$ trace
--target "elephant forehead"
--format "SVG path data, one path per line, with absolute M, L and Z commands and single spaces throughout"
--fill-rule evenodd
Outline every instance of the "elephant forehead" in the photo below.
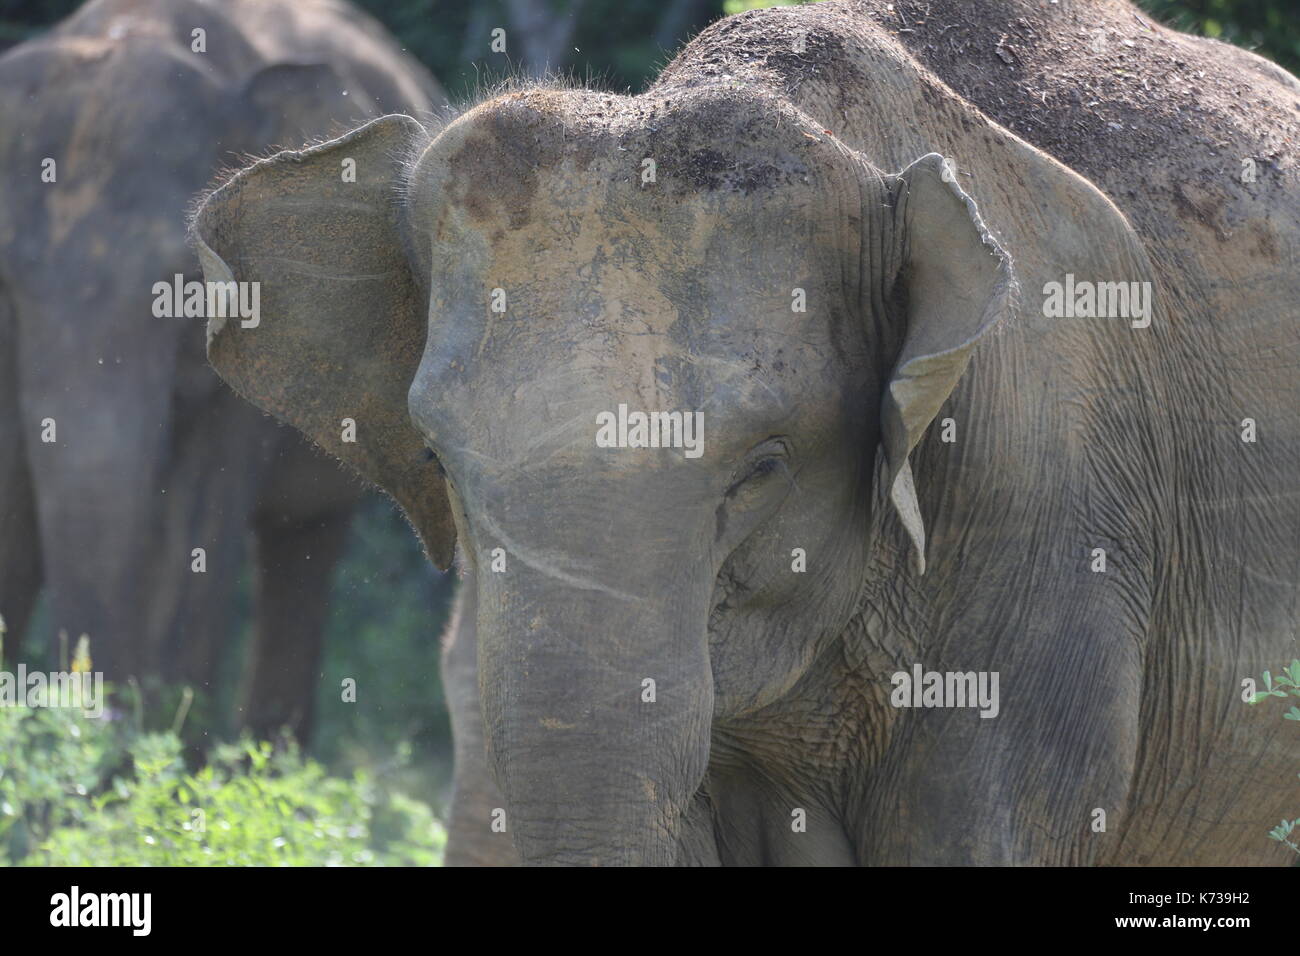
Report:
M 746 312 L 762 311 L 759 300 L 772 289 L 780 292 L 788 312 L 790 253 L 766 269 L 757 261 L 741 276 L 734 275 L 735 257 L 727 247 L 727 222 L 714 211 L 680 203 L 663 215 L 600 189 L 555 187 L 536 191 L 527 218 L 494 218 L 485 224 L 466 221 L 472 214 L 457 206 L 444 207 L 433 229 L 431 277 L 431 341 L 461 363 L 510 366 L 516 358 L 532 353 L 563 359 L 584 374 L 602 367 L 618 367 L 649 381 L 660 358 L 707 347 L 708 327 L 724 325 L 730 317 L 728 305 L 743 305 Z M 450 325 L 445 338 L 437 338 L 437 326 Z
M 836 326 L 814 272 L 817 264 L 795 244 L 773 240 L 741 259 L 724 238 L 742 227 L 731 223 L 666 227 L 661 221 L 636 217 L 581 217 L 570 223 L 557 213 L 499 236 L 452 244 L 436 255 L 431 289 L 428 339 L 421 371 L 425 400 L 441 406 L 439 431 L 458 421 L 480 420 L 469 411 L 499 406 L 502 438 L 507 422 L 526 422 L 529 433 L 574 427 L 590 432 L 597 413 L 616 410 L 621 403 L 643 412 L 704 411 L 714 440 L 748 432 L 747 422 L 780 422 L 809 390 L 806 381 L 833 382 L 840 351 L 834 343 Z M 810 291 L 820 306 L 814 314 L 792 308 Z M 528 407 L 528 419 L 505 410 Z M 510 436 L 507 443 L 516 446 L 528 436 Z
M 708 115 L 727 128 L 711 129 L 698 116 L 655 118 L 626 100 L 607 117 L 594 116 L 601 104 L 589 95 L 581 117 L 565 116 L 541 93 L 524 101 L 488 104 L 446 128 L 417 160 L 408 179 L 408 222 L 417 258 L 430 249 L 429 337 L 419 375 L 411 393 L 412 412 L 430 434 L 485 448 L 484 421 L 502 441 L 492 455 L 505 454 L 539 434 L 568 436 L 590 447 L 596 414 L 624 406 L 642 412 L 703 411 L 712 436 L 748 436 L 752 423 L 787 419 L 808 375 L 832 383 L 840 350 L 834 342 L 840 274 L 826 217 L 817 215 L 817 193 L 805 180 L 804 154 L 767 148 L 770 130 L 753 127 L 754 104 L 724 104 Z M 751 130 L 738 153 L 723 142 L 731 129 Z M 553 93 L 563 107 L 574 95 Z
M 493 238 L 532 226 L 572 229 L 575 217 L 600 209 L 609 222 L 622 217 L 688 230 L 704 215 L 720 218 L 726 205 L 737 216 L 766 218 L 770 207 L 803 201 L 815 192 L 825 163 L 822 140 L 795 127 L 805 118 L 785 116 L 773 101 L 728 89 L 709 88 L 678 98 L 622 97 L 585 91 L 535 89 L 494 98 L 470 111 L 438 134 L 411 166 L 407 182 L 412 226 L 447 240 L 464 229 Z
M 773 242 L 771 249 L 738 261 L 716 227 L 665 228 L 663 223 L 633 217 L 584 217 L 569 223 L 557 214 L 493 239 L 481 237 L 476 250 L 461 242 L 436 254 L 431 290 L 426 373 L 448 381 L 507 395 L 541 381 L 597 402 L 630 401 L 648 409 L 696 406 L 727 396 L 727 404 L 749 404 L 755 376 L 771 363 L 777 367 L 821 367 L 832 353 L 829 321 L 792 310 L 792 289 L 801 297 L 814 284 L 797 271 L 797 247 Z
M 446 229 L 448 211 L 456 210 L 455 221 L 485 231 L 522 228 L 534 217 L 537 195 L 565 192 L 577 197 L 608 176 L 608 170 L 585 175 L 599 158 L 607 161 L 617 147 L 608 131 L 602 133 L 586 124 L 569 136 L 559 102 L 561 94 L 537 91 L 490 100 L 461 117 L 435 137 L 410 168 L 407 191 L 413 203 L 409 214 L 418 221 L 436 207 L 438 230 Z
M 643 364 L 676 351 L 730 350 L 733 343 L 717 344 L 743 327 L 758 335 L 766 328 L 783 336 L 791 333 L 792 307 L 817 290 L 823 309 L 839 272 L 828 239 L 807 195 L 769 196 L 758 202 L 737 194 L 700 194 L 668 200 L 647 197 L 641 186 L 610 177 L 588 181 L 593 167 L 567 163 L 531 173 L 527 211 L 482 212 L 485 207 L 444 201 L 414 229 L 429 236 L 432 325 L 445 319 L 463 332 L 447 341 L 459 345 L 462 360 L 472 329 L 473 358 L 493 357 L 497 347 L 575 350 L 579 367 L 587 361 Z

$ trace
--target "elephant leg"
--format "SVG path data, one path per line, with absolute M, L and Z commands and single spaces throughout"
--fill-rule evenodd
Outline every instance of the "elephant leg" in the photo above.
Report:
M 200 366 L 187 375 L 213 379 L 214 388 L 179 415 L 166 484 L 168 491 L 159 506 L 163 509 L 165 552 L 190 555 L 190 564 L 157 570 L 152 598 L 153 630 L 166 636 L 162 663 L 164 680 L 172 686 L 188 686 L 211 697 L 232 637 L 231 613 L 239 572 L 247 556 L 246 518 L 252 512 L 265 461 L 251 437 L 264 427 L 264 418 L 229 389 L 216 389 L 214 373 Z M 195 571 L 194 551 L 201 547 L 204 559 L 202 574 Z
M 242 698 L 241 724 L 263 738 L 272 737 L 287 726 L 300 743 L 307 744 L 312 732 L 333 571 L 345 547 L 353 510 L 344 507 L 302 520 L 287 522 L 280 516 L 260 513 L 255 517 L 256 569 L 255 625 Z
M 5 647 L 6 660 L 17 660 L 30 615 L 41 587 L 41 568 L 34 494 L 21 427 L 15 356 L 17 347 L 15 320 L 4 293 L 0 289 L 0 614 L 6 626 Z
M 455 766 L 445 862 L 446 866 L 511 866 L 520 863 L 508 833 L 493 831 L 494 811 L 504 807 L 504 802 L 488 764 L 478 683 L 476 625 L 476 588 L 472 574 L 461 579 L 455 609 L 444 638 L 441 671 L 452 724 Z
M 349 525 L 361 492 L 355 480 L 297 435 L 263 418 L 251 442 L 266 449 L 266 468 L 262 473 L 251 519 L 255 542 L 254 630 L 246 660 L 238 723 L 262 737 L 271 737 L 287 726 L 299 742 L 307 744 L 312 732 L 333 571 L 345 547 Z
M 51 632 L 65 630 L 71 640 L 88 634 L 94 667 L 119 686 L 127 677 L 157 674 L 156 648 L 148 629 L 157 568 L 189 566 L 189 553 L 169 553 L 160 544 L 162 470 L 172 433 L 171 403 L 177 326 L 159 326 L 156 319 L 123 322 L 111 332 L 89 326 L 65 304 L 54 307 L 20 301 L 15 305 L 20 318 L 18 336 L 20 420 L 36 502 L 44 581 L 48 594 Z M 115 313 L 110 302 L 101 311 Z
M 16 453 L 0 461 L 0 613 L 6 629 L 4 651 L 6 660 L 18 660 L 28 624 L 42 585 L 39 539 L 37 529 L 35 500 L 26 461 L 20 446 L 10 445 L 8 435 L 0 435 L 0 447 L 13 449 Z M 0 423 L 0 433 L 10 431 L 6 423 Z M 8 416 L 0 406 L 0 416 Z

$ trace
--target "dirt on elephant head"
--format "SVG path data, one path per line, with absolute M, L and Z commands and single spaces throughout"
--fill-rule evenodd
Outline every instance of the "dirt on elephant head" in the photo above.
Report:
M 1249 165 L 1261 189 L 1281 186 L 1283 177 L 1296 175 L 1296 145 L 1300 138 L 1300 86 L 1282 70 L 1228 45 L 1167 30 L 1127 3 L 1116 0 L 1044 2 L 1001 0 L 972 4 L 948 0 L 860 0 L 855 4 L 957 93 L 999 123 L 1095 182 L 1107 181 L 1110 193 L 1133 196 L 1141 190 L 1169 188 L 1179 209 L 1225 238 L 1231 229 L 1222 217 L 1228 181 L 1241 185 L 1243 165 Z M 1113 171 L 1158 169 L 1161 176 L 1133 175 L 1127 187 L 1115 187 Z M 1279 98 L 1263 89 L 1265 81 L 1290 87 L 1291 94 Z
M 796 99 L 805 82 L 838 92 L 841 101 L 818 118 L 831 134 L 853 109 L 847 91 L 867 88 L 853 74 L 864 21 L 985 115 L 1105 188 L 1113 198 L 1163 191 L 1181 214 L 1210 228 L 1222 241 L 1236 225 L 1225 210 L 1246 169 L 1252 191 L 1281 187 L 1283 177 L 1296 175 L 1295 145 L 1300 136 L 1300 86 L 1282 70 L 1235 47 L 1167 30 L 1122 0 L 993 0 L 976 4 L 955 0 L 833 0 L 808 7 L 763 9 L 721 20 L 702 32 L 663 73 L 650 92 L 709 84 L 764 84 Z M 929 98 L 947 96 L 942 86 L 923 88 Z M 1123 170 L 1128 181 L 1116 183 L 1116 171 Z M 1275 96 L 1279 83 L 1291 93 Z
M 446 158 L 453 194 L 448 196 L 478 222 L 486 222 L 495 216 L 515 230 L 528 222 L 539 171 L 566 163 L 578 174 L 600 167 L 591 180 L 636 183 L 652 160 L 657 192 L 668 198 L 715 190 L 747 195 L 808 179 L 812 165 L 802 155 L 828 132 L 785 100 L 765 90 L 714 83 L 687 88 L 656 87 L 637 97 L 575 87 L 561 79 L 529 82 L 513 81 L 489 92 L 460 112 L 457 119 L 430 133 L 433 140 L 463 121 L 465 128 Z M 412 156 L 412 172 L 421 157 Z

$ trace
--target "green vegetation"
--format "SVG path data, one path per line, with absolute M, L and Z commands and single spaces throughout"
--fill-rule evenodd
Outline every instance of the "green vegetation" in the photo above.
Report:
M 723 0 L 723 9 L 726 15 L 733 15 L 756 9 L 760 9 L 777 6 L 789 6 L 798 5 L 805 0 Z
M 441 862 L 445 834 L 429 806 L 391 789 L 386 778 L 358 772 L 347 778 L 327 776 L 324 766 L 303 756 L 292 746 L 281 749 L 245 739 L 216 747 L 201 771 L 186 771 L 180 738 L 173 732 L 147 733 L 118 713 L 87 719 L 78 709 L 0 708 L 0 864 L 98 866 L 238 866 L 435 865 Z
M 1263 672 L 1262 679 L 1264 690 L 1255 694 L 1250 703 L 1257 704 L 1271 697 L 1291 697 L 1300 698 L 1300 659 L 1292 661 L 1275 679 L 1268 670 Z M 1269 837 L 1283 843 L 1300 855 L 1300 846 L 1296 842 L 1295 830 L 1300 826 L 1300 817 L 1289 821 L 1284 819 L 1279 825 L 1269 832 Z M 1300 707 L 1292 705 L 1283 715 L 1284 719 L 1300 722 Z
M 1282 65 L 1292 72 L 1300 72 L 1300 20 L 1292 0 L 1138 0 L 1138 4 L 1157 20 L 1179 30 L 1228 42 L 1249 49 Z

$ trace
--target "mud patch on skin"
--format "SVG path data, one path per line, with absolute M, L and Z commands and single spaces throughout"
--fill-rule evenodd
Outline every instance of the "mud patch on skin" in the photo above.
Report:
M 579 174 L 617 147 L 605 116 L 618 114 L 610 96 L 589 91 L 573 92 L 542 86 L 495 97 L 470 111 L 464 119 L 472 124 L 466 138 L 447 160 L 452 190 L 448 199 L 465 209 L 471 221 L 483 226 L 493 221 L 507 223 L 511 230 L 523 229 L 531 221 L 538 187 L 538 172 L 566 164 Z
M 451 176 L 447 200 L 464 209 L 470 222 L 494 237 L 504 224 L 513 231 L 524 227 L 535 217 L 540 175 L 564 167 L 569 181 L 578 182 L 590 171 L 593 180 L 629 186 L 651 198 L 719 192 L 747 196 L 807 181 L 814 163 L 803 155 L 830 131 L 799 116 L 769 93 L 712 84 L 631 98 L 593 91 L 540 88 L 501 95 L 476 107 L 459 120 L 473 124 L 445 162 Z M 645 159 L 655 162 L 654 182 L 641 181 Z
M 1280 260 L 1280 251 L 1275 236 L 1256 222 L 1250 224 L 1249 234 L 1254 243 L 1250 251 L 1254 255 L 1270 259 L 1276 261 Z
M 748 78 L 761 73 L 763 83 L 773 89 L 780 89 L 788 95 L 795 93 L 802 82 L 815 78 L 824 81 L 834 78 L 843 88 L 851 89 L 855 70 L 841 31 L 836 30 L 835 16 L 844 14 L 828 6 L 829 16 L 820 8 L 786 8 L 752 11 L 720 20 L 701 32 L 691 44 L 689 58 L 676 59 L 661 75 L 655 86 L 685 85 L 714 78 L 731 79 L 742 73 Z
M 520 229 L 528 224 L 537 183 L 535 165 L 525 159 L 524 152 L 512 143 L 499 115 L 489 111 L 484 118 L 486 128 L 476 127 L 448 163 L 452 176 L 453 191 L 450 198 L 464 209 L 472 220 L 478 223 L 486 223 L 497 215 L 495 210 L 499 208 L 512 229 Z
M 757 191 L 768 190 L 790 182 L 792 172 L 802 174 L 803 170 L 784 169 L 773 162 L 744 163 L 728 156 L 717 150 L 708 148 L 692 150 L 688 147 L 664 151 L 670 156 L 676 155 L 680 158 L 668 166 L 669 172 L 679 175 L 694 190 L 711 191 L 724 190 L 737 192 L 747 196 Z
M 1231 234 L 1222 221 L 1225 206 L 1229 199 L 1218 189 L 1213 192 L 1180 182 L 1175 182 L 1172 187 L 1174 201 L 1187 218 L 1195 221 L 1213 231 L 1219 241 L 1227 241 Z
M 1242 223 L 1238 200 L 1282 189 L 1297 172 L 1293 143 L 1300 139 L 1300 88 L 1262 97 L 1255 85 L 1273 70 L 1237 48 L 1168 31 L 1128 5 L 1104 2 L 1049 5 L 1023 0 L 992 0 L 980 5 L 957 0 L 828 0 L 809 6 L 759 10 L 721 20 L 703 31 L 661 76 L 649 94 L 690 96 L 693 88 L 712 83 L 744 90 L 765 86 L 795 96 L 803 84 L 815 84 L 826 101 L 817 119 L 836 131 L 856 109 L 850 91 L 871 90 L 874 81 L 860 73 L 862 45 L 892 45 L 930 71 L 974 108 L 1096 183 L 1122 208 L 1138 211 L 1152 206 L 1134 200 L 1160 193 L 1174 209 L 1226 241 Z M 942 109 L 950 96 L 942 85 L 925 83 L 919 88 L 931 106 Z M 969 130 L 981 120 L 975 111 L 952 110 L 952 120 Z M 1240 183 L 1240 166 L 1248 158 L 1256 164 L 1258 183 Z M 1219 196 L 1217 219 L 1199 197 Z M 1119 170 L 1150 170 L 1150 176 L 1115 177 Z M 1190 186 L 1187 198 L 1173 195 L 1173 182 Z M 1185 149 L 1169 151 L 1170 142 L 1187 144 Z
M 772 98 L 722 84 L 710 84 L 690 89 L 666 91 L 643 121 L 636 145 L 626 145 L 655 160 L 657 171 L 656 189 L 671 195 L 717 192 L 747 196 L 807 182 L 812 164 L 803 155 L 814 143 L 808 138 L 806 121 Z
M 1236 224 L 1228 222 L 1235 189 L 1254 194 L 1279 187 L 1297 171 L 1293 144 L 1300 136 L 1300 89 L 1275 101 L 1252 92 L 1251 71 L 1260 67 L 1241 63 L 1248 56 L 1236 48 L 1166 30 L 1144 14 L 1116 3 L 1044 7 L 1015 0 L 970 4 L 953 0 L 862 0 L 854 5 L 961 96 L 1002 125 L 1095 182 L 1106 184 L 1107 193 L 1125 208 L 1124 198 L 1164 191 L 1178 210 L 1226 242 Z M 1152 167 L 1153 176 L 1114 183 L 1114 170 Z M 1250 158 L 1258 165 L 1258 185 L 1240 183 L 1240 164 Z M 1169 150 L 1169 143 L 1189 144 L 1187 149 Z

